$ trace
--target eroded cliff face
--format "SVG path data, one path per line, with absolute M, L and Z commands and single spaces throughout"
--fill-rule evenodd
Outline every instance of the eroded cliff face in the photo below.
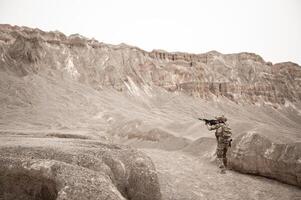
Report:
M 270 103 L 285 104 L 285 102 L 295 102 L 301 100 L 301 67 L 291 62 L 274 64 L 265 61 L 259 56 L 252 53 L 222 54 L 214 51 L 203 54 L 171 53 L 159 50 L 149 52 L 123 44 L 119 45 L 111 45 L 100 43 L 93 39 L 88 39 L 76 34 L 68 37 L 59 32 L 44 32 L 40 30 L 6 25 L 1 25 L 0 30 L 1 51 L 0 70 L 9 72 L 19 76 L 25 76 L 29 73 L 36 73 L 51 76 L 57 75 L 65 78 L 69 78 L 93 87 L 98 90 L 109 87 L 121 91 L 135 92 L 136 88 L 140 88 L 145 92 L 154 87 L 160 87 L 173 92 L 179 91 L 192 96 L 210 99 L 222 96 L 239 103 Z

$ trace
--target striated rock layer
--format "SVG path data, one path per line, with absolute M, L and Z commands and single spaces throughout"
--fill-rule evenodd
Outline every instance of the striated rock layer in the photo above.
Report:
M 123 44 L 119 45 L 110 45 L 99 42 L 93 39 L 87 39 L 77 34 L 66 36 L 59 32 L 44 32 L 38 29 L 5 25 L 0 25 L 0 51 L 1 55 L 0 70 L 9 72 L 21 77 L 31 73 L 35 73 L 52 75 L 57 74 L 70 78 L 99 90 L 105 87 L 111 87 L 119 91 L 128 90 L 134 92 L 133 85 L 147 90 L 148 87 L 158 86 L 170 91 L 180 91 L 189 95 L 211 99 L 215 96 L 224 96 L 235 102 L 260 103 L 264 102 L 271 103 L 285 104 L 285 102 L 295 102 L 301 100 L 301 73 L 300 66 L 291 62 L 274 64 L 265 61 L 258 55 L 251 53 L 223 54 L 214 51 L 203 54 L 171 53 L 160 50 L 149 52 Z

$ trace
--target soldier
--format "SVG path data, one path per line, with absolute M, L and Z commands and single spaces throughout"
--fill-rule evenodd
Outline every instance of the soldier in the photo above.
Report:
M 232 139 L 231 138 L 231 134 L 232 136 L 231 130 L 226 123 L 227 119 L 226 117 L 222 116 L 218 117 L 216 117 L 216 121 L 219 123 L 214 124 L 206 123 L 208 130 L 216 130 L 215 134 L 217 141 L 217 150 L 216 150 L 218 165 L 221 170 L 220 172 L 223 174 L 226 173 L 227 161 L 226 153 L 227 153 L 228 148 L 231 144 Z

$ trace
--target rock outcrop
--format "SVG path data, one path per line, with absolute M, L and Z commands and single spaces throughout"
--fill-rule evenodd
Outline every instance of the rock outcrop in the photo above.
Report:
M 139 200 L 143 199 L 148 200 L 157 200 L 161 199 L 160 188 L 155 168 L 151 160 L 144 154 L 133 149 L 115 145 L 103 144 L 98 142 L 78 140 L 74 142 L 74 146 L 66 141 L 64 142 L 67 148 L 59 148 L 55 147 L 57 142 L 49 140 L 46 146 L 34 145 L 28 146 L 20 145 L 16 146 L 12 145 L 8 145 L 0 148 L 0 197 L 9 200 L 18 199 L 33 200 L 44 199 L 42 200 L 79 199 L 104 199 L 119 200 L 128 199 Z M 33 139 L 26 139 L 34 143 Z
M 259 134 L 253 132 L 249 132 L 238 137 L 235 140 L 229 154 L 229 163 L 232 168 L 241 172 L 259 175 L 272 178 L 283 182 L 295 185 L 301 187 L 301 143 L 282 144 L 273 142 L 267 138 Z

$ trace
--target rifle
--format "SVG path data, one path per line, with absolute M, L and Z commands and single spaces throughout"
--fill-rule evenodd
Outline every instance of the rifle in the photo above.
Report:
M 221 123 L 217 120 L 213 119 L 212 120 L 208 119 L 198 118 L 199 120 L 204 121 L 206 125 L 209 124 L 210 126 L 215 125 Z

